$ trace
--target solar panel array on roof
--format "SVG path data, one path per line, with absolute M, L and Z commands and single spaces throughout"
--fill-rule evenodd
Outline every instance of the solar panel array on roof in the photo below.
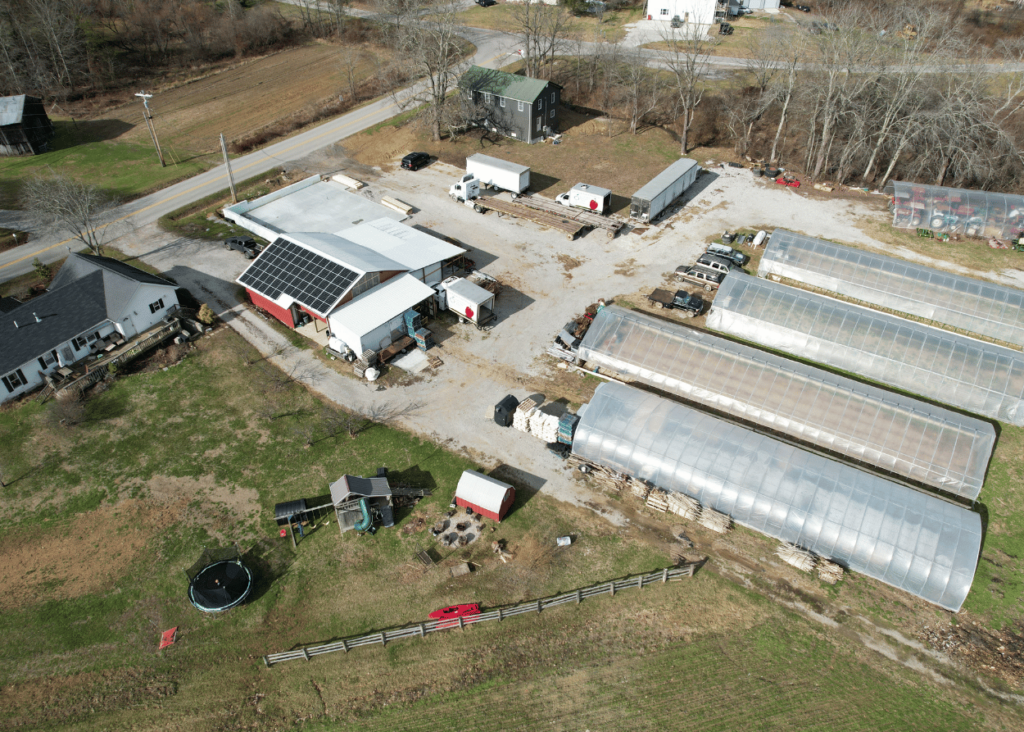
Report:
M 240 283 L 275 301 L 282 294 L 287 295 L 314 312 L 326 316 L 331 309 L 360 276 L 360 274 L 283 238 L 279 238 L 268 247 L 239 278 Z
M 1024 291 L 953 274 L 917 264 L 779 229 L 773 232 L 758 269 L 758 277 L 781 277 L 856 299 L 874 306 L 912 315 L 938 323 L 1021 346 L 1024 342 Z
M 798 439 L 973 500 L 981 490 L 996 437 L 992 424 L 917 399 L 872 386 L 702 331 L 656 319 L 644 314 L 613 306 L 600 310 L 579 346 L 579 355 L 588 365 L 609 368 L 647 384 Z
M 710 508 L 730 515 L 736 522 L 780 540 L 794 544 L 952 611 L 959 610 L 971 588 L 981 547 L 982 529 L 980 515 L 963 507 L 810 452 L 652 394 L 613 382 L 600 384 L 577 426 L 572 449 L 577 455 L 671 491 L 685 493 Z
M 733 272 L 723 281 L 707 319 L 708 328 L 850 372 L 984 416 L 1024 427 L 1024 353 L 802 290 Z

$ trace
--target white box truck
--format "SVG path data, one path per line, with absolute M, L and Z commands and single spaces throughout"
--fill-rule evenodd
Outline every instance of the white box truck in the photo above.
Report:
M 513 194 L 513 198 L 527 190 L 530 185 L 530 168 L 528 167 L 480 154 L 475 154 L 466 159 L 466 173 L 472 175 L 485 186 L 508 191 Z
M 473 322 L 477 327 L 481 327 L 494 318 L 494 312 L 495 295 L 482 287 L 475 284 L 464 278 L 452 276 L 446 279 L 438 286 L 443 292 L 442 306 L 455 313 L 463 320 Z
M 672 164 L 633 195 L 630 207 L 630 218 L 646 223 L 653 223 L 694 181 L 702 168 L 692 159 L 682 158 Z
M 555 199 L 564 206 L 579 208 L 605 215 L 610 211 L 611 201 L 611 190 L 605 189 L 578 182 L 570 191 L 560 195 Z

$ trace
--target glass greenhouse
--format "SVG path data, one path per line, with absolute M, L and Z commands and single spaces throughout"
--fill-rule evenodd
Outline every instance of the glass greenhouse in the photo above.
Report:
M 851 569 L 911 593 L 954 612 L 960 609 L 971 587 L 980 550 L 982 529 L 979 515 L 963 507 L 810 452 L 654 395 L 618 383 L 603 383 L 584 410 L 574 438 L 573 452 L 584 458 L 669 490 L 684 493 L 713 509 L 730 515 L 736 522 L 785 542 L 790 542 Z
M 890 181 L 883 190 L 891 196 L 890 207 L 894 214 L 893 226 L 899 228 L 921 228 L 937 232 L 954 233 L 989 238 L 1009 239 L 1019 235 L 1024 227 L 1024 197 L 1017 195 Z
M 1024 427 L 1024 353 L 793 288 L 734 272 L 723 281 L 706 321 L 709 328 L 811 360 L 988 417 Z
M 960 276 L 901 260 L 836 244 L 785 230 L 776 230 L 771 237 L 758 269 L 758 276 L 772 279 L 785 278 L 842 295 L 882 308 L 909 314 L 944 325 L 1024 347 L 1024 291 Z
M 599 365 L 652 386 L 818 446 L 972 500 L 978 498 L 995 441 L 995 430 L 990 423 L 800 363 L 707 333 L 613 306 L 600 310 L 579 347 L 579 355 L 591 366 Z

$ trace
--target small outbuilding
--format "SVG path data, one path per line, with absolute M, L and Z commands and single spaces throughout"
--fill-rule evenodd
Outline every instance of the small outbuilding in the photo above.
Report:
M 0 97 L 0 156 L 12 156 L 38 154 L 47 152 L 49 143 L 55 135 L 54 128 L 46 113 L 42 99 L 24 95 L 16 96 Z
M 331 500 L 335 510 L 340 532 L 354 529 L 359 532 L 375 533 L 374 523 L 386 528 L 394 527 L 393 495 L 387 477 L 387 469 L 381 468 L 376 477 L 364 478 L 345 474 L 330 486 Z
M 515 501 L 515 489 L 510 485 L 475 471 L 465 470 L 462 475 L 456 488 L 455 501 L 457 506 L 470 508 L 475 512 L 492 520 L 501 522 Z

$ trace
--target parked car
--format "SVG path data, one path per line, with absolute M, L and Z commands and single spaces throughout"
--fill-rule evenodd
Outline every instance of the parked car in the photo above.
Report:
M 649 301 L 653 303 L 656 309 L 678 309 L 682 311 L 683 317 L 691 317 L 701 314 L 705 302 L 698 296 L 683 290 L 679 290 L 674 293 L 663 289 L 655 289 L 648 297 Z
M 401 162 L 401 166 L 403 169 L 414 170 L 418 170 L 428 164 L 430 160 L 430 154 L 423 152 L 413 152 L 406 155 Z
M 726 22 L 721 22 L 719 28 L 719 35 L 732 35 L 734 31 L 733 27 L 730 23 Z
M 261 251 L 259 246 L 252 237 L 244 236 L 238 237 L 230 237 L 224 241 L 224 248 L 238 251 L 244 254 L 246 259 L 254 259 Z
M 475 0 L 476 4 L 482 7 L 490 7 L 496 5 L 496 0 Z
M 794 8 L 799 11 L 809 13 L 812 11 L 812 7 L 805 5 L 795 5 Z
M 743 267 L 749 262 L 750 256 L 731 247 L 724 244 L 711 243 L 707 248 L 707 252 L 733 261 L 738 266 Z M 738 245 L 743 242 L 736 241 Z
M 724 278 L 725 273 L 707 268 L 699 265 L 692 266 L 683 266 L 676 269 L 676 276 L 680 279 L 701 285 L 707 291 L 711 291 L 718 288 Z
M 711 253 L 706 252 L 698 258 L 696 264 L 705 268 L 721 272 L 725 275 L 737 266 L 734 261 Z
M 677 16 L 673 16 L 670 22 L 670 27 L 674 29 L 681 28 L 683 24 L 680 16 L 676 15 Z

